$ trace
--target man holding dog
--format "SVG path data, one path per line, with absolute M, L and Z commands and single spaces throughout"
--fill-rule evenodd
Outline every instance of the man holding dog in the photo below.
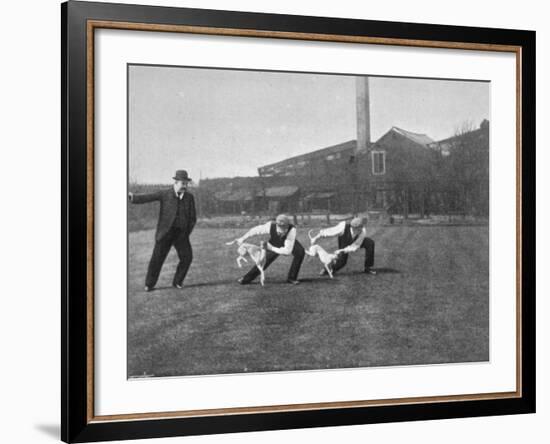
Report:
M 365 249 L 364 273 L 375 275 L 375 271 L 371 269 L 374 263 L 375 242 L 367 236 L 364 220 L 360 217 L 355 217 L 349 222 L 343 221 L 337 225 L 329 228 L 320 230 L 319 234 L 312 238 L 312 243 L 316 242 L 319 238 L 338 237 L 338 248 L 335 252 L 338 256 L 333 266 L 334 273 L 346 265 L 349 253 L 353 253 L 362 248 Z M 328 274 L 324 268 L 320 273 L 322 275 Z
M 179 260 L 172 284 L 176 288 L 181 289 L 186 275 L 193 259 L 193 253 L 189 238 L 196 222 L 195 204 L 193 195 L 186 190 L 191 181 L 186 170 L 178 170 L 173 178 L 175 184 L 170 188 L 150 193 L 140 194 L 129 193 L 129 200 L 134 204 L 142 204 L 156 201 L 160 202 L 159 215 L 155 238 L 155 244 L 149 264 L 145 282 L 145 291 L 150 291 L 154 289 L 164 262 L 172 246 L 176 249 Z
M 281 255 L 287 256 L 292 255 L 293 259 L 290 269 L 288 273 L 287 282 L 295 285 L 299 284 L 298 277 L 299 271 L 305 255 L 304 248 L 296 238 L 296 227 L 291 224 L 288 216 L 282 214 L 277 216 L 275 222 L 271 221 L 253 228 L 236 241 L 240 244 L 250 237 L 258 235 L 270 235 L 267 245 L 266 261 L 264 269 L 267 269 L 269 265 Z M 248 273 L 237 281 L 243 285 L 250 284 L 260 273 L 255 265 Z

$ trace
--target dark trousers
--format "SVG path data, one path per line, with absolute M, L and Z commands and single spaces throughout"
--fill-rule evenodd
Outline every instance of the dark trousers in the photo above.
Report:
M 179 262 L 173 280 L 173 285 L 181 285 L 187 273 L 193 258 L 192 248 L 187 233 L 179 228 L 172 227 L 160 240 L 156 241 L 148 268 L 145 285 L 151 288 L 156 285 L 162 266 L 171 247 L 174 246 L 178 254 Z
M 305 253 L 303 246 L 297 241 L 295 241 L 293 250 L 292 251 L 293 260 L 289 270 L 287 279 L 297 280 L 301 265 L 304 259 Z M 249 283 L 259 276 L 260 272 L 256 266 L 253 266 L 250 270 L 242 279 L 242 283 Z M 271 251 L 266 251 L 266 261 L 264 269 L 267 269 L 272 262 L 276 260 L 280 255 Z
M 374 260 L 375 244 L 372 238 L 365 238 L 360 247 L 361 248 L 365 249 L 365 258 L 364 267 L 366 271 L 374 265 Z M 339 255 L 333 266 L 333 271 L 335 272 L 345 266 L 347 262 L 348 258 L 348 254 L 347 253 Z M 342 245 L 344 246 L 339 246 L 339 248 L 344 248 L 348 245 Z

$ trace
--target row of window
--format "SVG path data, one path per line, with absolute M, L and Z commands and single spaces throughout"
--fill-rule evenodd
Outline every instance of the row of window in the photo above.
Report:
M 386 155 L 385 151 L 371 151 L 372 169 L 372 175 L 384 175 L 386 171 L 385 163 Z M 268 175 L 293 175 L 292 170 L 298 168 L 302 168 L 306 165 L 306 161 L 300 161 L 295 164 L 278 167 L 273 167 L 268 169 L 264 169 L 263 174 Z M 334 160 L 341 158 L 340 153 L 327 156 L 326 160 Z

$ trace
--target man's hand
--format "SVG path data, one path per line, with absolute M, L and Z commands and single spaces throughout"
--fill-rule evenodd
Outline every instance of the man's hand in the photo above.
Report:
M 268 242 L 267 241 L 266 249 L 269 251 L 273 251 L 273 246 Z
M 334 254 L 338 255 L 338 256 L 344 253 L 344 250 L 342 249 L 339 249 L 335 250 Z

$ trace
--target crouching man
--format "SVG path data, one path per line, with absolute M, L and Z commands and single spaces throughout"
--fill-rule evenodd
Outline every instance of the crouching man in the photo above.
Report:
M 265 224 L 259 225 L 251 229 L 243 236 L 236 241 L 240 244 L 250 237 L 258 235 L 270 235 L 267 246 L 266 261 L 264 269 L 267 269 L 272 262 L 280 255 L 293 256 L 293 260 L 288 273 L 287 282 L 295 285 L 299 283 L 298 276 L 305 254 L 303 247 L 296 238 L 296 227 L 291 224 L 288 216 L 282 214 L 277 216 L 275 222 L 270 221 Z M 248 273 L 238 280 L 239 284 L 246 285 L 253 281 L 260 273 L 257 267 L 253 266 Z
M 345 266 L 347 262 L 349 253 L 355 252 L 362 247 L 365 251 L 364 273 L 375 275 L 375 271 L 370 268 L 374 265 L 375 242 L 372 239 L 367 237 L 365 224 L 362 218 L 356 217 L 349 222 L 343 221 L 336 226 L 320 230 L 319 234 L 314 237 L 311 241 L 316 242 L 319 238 L 338 237 L 338 249 L 334 252 L 339 255 L 333 266 L 333 272 L 337 271 Z M 328 274 L 324 268 L 320 273 L 321 275 Z

